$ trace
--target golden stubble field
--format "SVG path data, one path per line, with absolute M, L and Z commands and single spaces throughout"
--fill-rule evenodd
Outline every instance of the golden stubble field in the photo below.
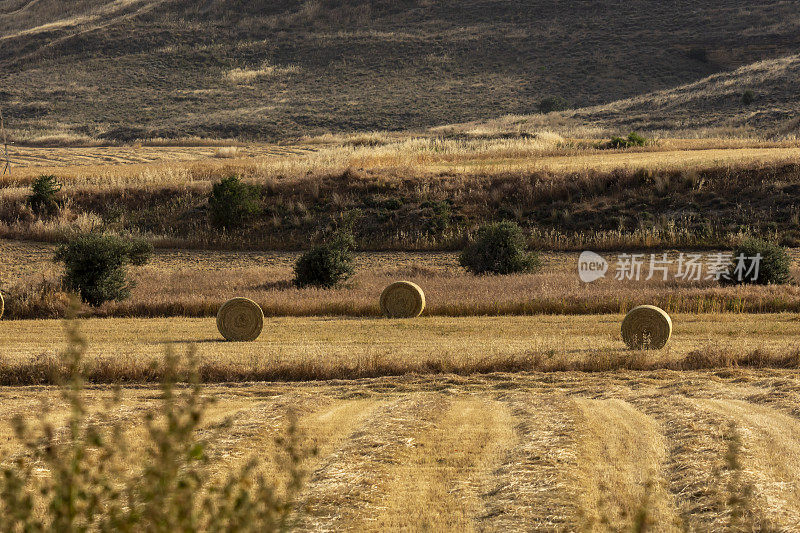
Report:
M 226 343 L 217 331 L 214 318 L 112 319 L 83 319 L 82 330 L 90 345 L 85 362 L 89 379 L 100 382 L 151 381 L 159 377 L 152 369 L 163 355 L 164 346 L 198 345 L 201 378 L 207 381 L 243 381 L 354 378 L 434 372 L 467 374 L 499 370 L 578 370 L 688 368 L 743 366 L 795 366 L 800 356 L 796 340 L 800 339 L 800 315 L 792 313 L 776 314 L 729 314 L 673 315 L 674 331 L 669 345 L 661 351 L 633 352 L 625 347 L 619 334 L 622 315 L 465 317 L 427 317 L 400 320 L 336 317 L 268 318 L 261 336 L 253 343 Z M 63 321 L 53 320 L 4 321 L 0 336 L 4 382 L 16 375 L 21 383 L 36 383 L 33 370 L 56 360 L 64 339 Z
M 631 531 L 644 519 L 651 531 L 729 531 L 733 512 L 744 511 L 747 532 L 756 524 L 790 532 L 800 522 L 800 466 L 796 452 L 800 435 L 797 406 L 800 383 L 795 370 L 727 370 L 712 372 L 629 372 L 497 373 L 471 376 L 437 375 L 289 384 L 269 383 L 232 383 L 204 389 L 217 400 L 206 415 L 200 435 L 209 442 L 208 454 L 221 475 L 254 456 L 262 461 L 261 471 L 276 476 L 274 437 L 284 429 L 288 408 L 298 414 L 301 430 L 320 453 L 307 464 L 310 474 L 300 499 L 308 506 L 300 529 L 319 531 L 361 530 L 508 531 L 552 530 Z M 49 387 L 6 387 L 0 390 L 0 427 L 6 428 L 12 415 L 38 413 L 46 402 L 53 422 L 63 419 L 66 413 Z M 136 421 L 158 402 L 158 390 L 146 385 L 124 389 L 122 403 L 104 413 L 109 421 L 124 422 L 133 443 L 142 430 Z M 94 386 L 87 391 L 92 411 L 100 409 L 113 393 L 107 386 Z M 9 454 L 17 451 L 4 428 L 0 434 L 0 449 Z M 731 469 L 731 452 L 743 466 Z

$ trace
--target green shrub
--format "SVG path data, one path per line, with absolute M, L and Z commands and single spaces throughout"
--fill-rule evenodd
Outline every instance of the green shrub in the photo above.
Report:
M 632 131 L 626 138 L 618 137 L 612 137 L 607 146 L 610 148 L 628 148 L 636 146 L 645 146 L 647 142 L 646 138 Z
M 294 284 L 299 287 L 313 286 L 317 287 L 330 288 L 351 277 L 354 271 L 353 262 L 353 251 L 355 243 L 353 235 L 348 231 L 338 231 L 329 242 L 314 247 L 302 255 L 297 261 L 294 269 L 295 275 Z
M 450 204 L 446 201 L 435 201 L 437 202 L 426 201 L 419 206 L 424 209 L 431 209 L 430 215 L 426 217 L 425 230 L 431 233 L 440 233 L 448 229 L 451 224 L 451 218 L 452 212 Z
M 235 175 L 224 179 L 214 184 L 209 199 L 209 212 L 211 221 L 214 226 L 224 229 L 234 229 L 244 226 L 260 213 L 257 190 L 253 187 L 243 182 Z
M 570 103 L 565 99 L 559 96 L 548 96 L 540 101 L 538 105 L 539 112 L 545 114 L 552 112 L 568 110 L 571 106 Z
M 31 193 L 27 201 L 36 215 L 51 215 L 59 207 L 55 198 L 56 193 L 61 189 L 61 184 L 58 183 L 56 176 L 52 175 L 41 175 L 32 182 L 31 187 Z
M 791 260 L 785 248 L 759 239 L 748 239 L 734 249 L 733 261 L 729 269 L 729 279 L 723 281 L 736 284 L 783 284 L 788 283 L 793 279 L 790 272 Z M 755 260 L 750 258 L 760 256 L 760 260 L 755 266 Z M 756 267 L 758 271 L 755 277 Z
M 538 269 L 541 265 L 538 255 L 526 251 L 526 242 L 521 228 L 514 221 L 504 221 L 483 226 L 478 231 L 474 240 L 468 244 L 460 256 L 459 260 L 461 265 L 474 274 L 506 274 L 520 272 L 530 272 Z
M 755 100 L 755 93 L 751 90 L 745 90 L 741 97 L 741 100 L 744 105 L 748 105 L 752 104 Z
M 116 236 L 97 233 L 90 233 L 81 235 L 58 247 L 55 256 L 55 261 L 65 264 L 65 274 L 64 281 L 67 288 L 77 293 L 83 301 L 93 306 L 97 306 L 107 301 L 124 299 L 130 296 L 131 283 L 127 281 L 126 265 L 130 264 L 135 265 L 143 265 L 148 261 L 152 252 L 152 245 L 142 240 L 128 240 Z
M 708 53 L 706 49 L 701 47 L 692 47 L 687 53 L 689 58 L 700 62 L 707 63 L 709 60 Z
M 76 322 L 69 322 L 69 347 L 54 366 L 63 398 L 69 406 L 64 427 L 55 427 L 43 412 L 39 427 L 29 423 L 29 413 L 13 418 L 14 433 L 21 449 L 12 460 L 5 462 L 0 477 L 0 531 L 97 531 L 101 532 L 236 531 L 270 532 L 289 530 L 300 516 L 297 501 L 305 475 L 302 462 L 314 452 L 304 445 L 294 419 L 290 416 L 287 431 L 278 441 L 277 465 L 280 479 L 272 480 L 256 473 L 258 464 L 255 458 L 223 477 L 218 476 L 207 454 L 207 443 L 203 435 L 215 430 L 203 426 L 209 400 L 203 396 L 199 383 L 196 359 L 191 349 L 185 363 L 168 351 L 165 360 L 162 388 L 156 408 L 142 417 L 143 436 L 131 443 L 126 435 L 132 421 L 108 416 L 104 411 L 89 416 L 84 397 L 82 369 L 86 343 L 79 333 Z M 118 393 L 106 408 L 120 406 Z M 224 424 L 217 431 L 222 437 L 229 426 Z M 186 386 L 178 385 L 185 374 Z

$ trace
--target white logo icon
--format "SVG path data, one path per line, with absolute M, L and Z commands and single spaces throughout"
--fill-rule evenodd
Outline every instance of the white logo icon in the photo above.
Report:
M 604 277 L 608 269 L 609 265 L 605 258 L 594 252 L 590 251 L 585 251 L 580 254 L 578 262 L 578 270 L 580 279 L 585 283 L 589 283 Z

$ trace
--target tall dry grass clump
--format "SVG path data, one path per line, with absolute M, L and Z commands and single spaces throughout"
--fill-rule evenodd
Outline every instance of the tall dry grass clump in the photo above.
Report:
M 221 147 L 216 149 L 214 153 L 214 157 L 220 159 L 228 159 L 235 158 L 239 153 L 238 147 L 234 146 L 229 146 L 227 147 Z
M 269 479 L 258 473 L 255 459 L 221 479 L 211 469 L 205 440 L 198 433 L 209 402 L 202 394 L 193 349 L 188 352 L 185 375 L 179 373 L 179 358 L 169 350 L 164 361 L 160 406 L 144 417 L 145 437 L 134 444 L 127 442 L 126 428 L 102 414 L 90 414 L 84 399 L 82 365 L 86 344 L 78 329 L 78 321 L 71 321 L 67 328 L 69 347 L 52 369 L 69 410 L 64 427 L 55 427 L 44 414 L 38 427 L 32 427 L 22 415 L 14 418 L 14 431 L 21 449 L 5 463 L 0 480 L 0 512 L 3 531 L 283 531 L 292 526 L 298 514 L 297 499 L 305 473 L 301 465 L 308 452 L 303 445 L 296 425 L 291 417 L 286 435 L 278 439 L 280 479 Z

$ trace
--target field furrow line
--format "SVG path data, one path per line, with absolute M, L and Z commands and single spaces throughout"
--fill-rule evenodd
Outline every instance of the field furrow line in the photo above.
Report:
M 200 434 L 210 442 L 209 456 L 214 460 L 215 468 L 221 472 L 225 472 L 253 457 L 257 457 L 267 473 L 273 474 L 277 450 L 275 438 L 284 434 L 291 412 L 297 419 L 298 428 L 306 449 L 316 449 L 317 455 L 307 459 L 303 467 L 312 470 L 382 403 L 371 399 L 338 400 L 327 396 L 299 395 L 292 397 L 280 397 L 272 401 L 261 401 L 253 402 L 243 405 L 241 401 L 235 403 L 236 408 L 215 414 L 212 406 L 213 421 L 209 421 Z M 223 407 L 230 404 L 223 401 Z
M 514 417 L 515 442 L 509 447 L 494 474 L 493 487 L 484 494 L 486 512 L 479 522 L 481 529 L 489 531 L 562 531 L 573 527 L 577 511 L 567 471 L 573 471 L 577 460 L 574 428 L 576 413 L 573 403 L 565 395 L 558 393 L 513 393 L 499 395 L 498 400 L 506 404 Z
M 633 401 L 636 406 L 659 422 L 668 446 L 665 475 L 668 487 L 675 501 L 684 528 L 693 531 L 725 531 L 728 526 L 728 508 L 721 490 L 721 474 L 725 459 L 727 422 L 719 416 L 704 408 L 694 399 L 678 396 L 666 397 L 654 397 Z
M 573 400 L 580 416 L 576 416 L 577 461 L 570 473 L 579 506 L 580 529 L 584 531 L 637 531 L 640 527 L 655 528 L 659 531 L 679 531 L 680 521 L 674 500 L 667 488 L 663 470 L 667 455 L 667 444 L 657 422 L 627 402 L 618 399 L 604 400 L 577 398 Z
M 332 402 L 328 397 L 314 398 L 310 395 L 300 394 L 289 396 L 279 396 L 273 399 L 263 400 L 238 400 L 230 406 L 230 402 L 219 402 L 223 411 L 214 413 L 212 404 L 213 418 L 206 421 L 199 435 L 210 443 L 208 454 L 220 471 L 228 470 L 235 465 L 243 463 L 255 455 L 266 464 L 273 466 L 276 451 L 275 440 L 287 426 L 290 412 L 297 416 L 300 426 L 305 419 L 318 411 L 330 408 Z
M 370 529 L 376 515 L 382 511 L 374 505 L 382 498 L 381 487 L 401 463 L 401 459 L 408 449 L 417 446 L 421 435 L 430 429 L 450 406 L 450 400 L 441 395 L 427 394 L 414 394 L 401 397 L 379 407 L 358 427 L 354 429 L 340 447 L 328 455 L 312 476 L 307 487 L 305 502 L 309 510 L 309 514 L 301 525 L 301 529 L 317 531 L 336 531 L 353 528 L 357 524 L 360 529 Z
M 796 531 L 800 528 L 800 422 L 796 418 L 769 407 L 738 400 L 701 399 L 694 402 L 701 408 L 706 409 L 721 417 L 730 425 L 725 438 L 729 441 L 724 486 L 728 501 L 736 502 L 729 510 L 729 520 L 741 528 L 752 530 L 762 528 L 781 531 Z
M 506 406 L 489 399 L 473 397 L 453 400 L 437 421 L 419 434 L 413 446 L 403 447 L 394 461 L 385 472 L 375 500 L 369 505 L 375 512 L 352 525 L 354 530 L 391 531 L 425 530 L 430 531 L 474 531 L 480 526 L 476 522 L 485 512 L 481 496 L 489 487 L 488 483 L 505 450 L 514 441 L 513 420 Z

